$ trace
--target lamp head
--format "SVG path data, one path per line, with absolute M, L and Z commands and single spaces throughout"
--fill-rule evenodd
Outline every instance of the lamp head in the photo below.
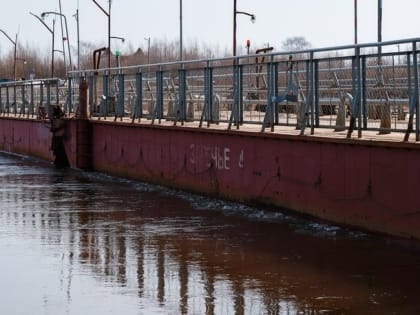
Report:
M 42 12 L 41 14 L 41 18 L 44 19 L 47 15 L 47 13 L 46 12 Z
M 256 16 L 255 15 L 251 15 L 251 22 L 254 23 L 256 22 Z

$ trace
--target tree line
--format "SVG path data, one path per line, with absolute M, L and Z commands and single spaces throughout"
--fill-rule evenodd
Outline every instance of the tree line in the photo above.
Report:
M 179 57 L 179 41 L 156 40 L 151 43 L 150 48 L 138 47 L 134 47 L 130 43 L 125 49 L 125 53 L 119 56 L 119 66 L 126 66 L 161 63 L 177 61 Z M 51 51 L 41 52 L 28 44 L 24 45 L 18 43 L 17 49 L 16 68 L 16 75 L 17 79 L 47 78 L 51 77 L 52 60 Z M 209 47 L 198 42 L 188 43 L 184 49 L 183 56 L 184 60 L 194 60 L 230 56 L 230 49 L 226 48 L 223 50 L 219 47 Z M 94 69 L 93 56 L 93 52 L 101 47 L 88 42 L 79 42 L 80 60 L 80 69 Z M 14 73 L 14 51 L 11 50 L 0 56 L 0 80 L 9 80 L 13 79 Z M 291 37 L 282 42 L 282 50 L 293 50 L 304 49 L 310 47 L 310 43 L 306 41 L 303 37 Z M 64 57 L 62 52 L 55 51 L 54 54 L 54 77 L 65 78 L 69 65 L 64 63 Z M 76 70 L 78 62 L 77 57 L 77 52 L 73 48 L 72 55 L 72 70 Z M 98 68 L 103 68 L 107 67 L 107 57 L 103 55 Z M 117 66 L 117 57 L 112 53 L 111 60 L 111 66 Z

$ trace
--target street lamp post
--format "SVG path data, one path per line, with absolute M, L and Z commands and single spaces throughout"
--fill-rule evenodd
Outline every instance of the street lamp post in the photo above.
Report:
M 256 18 L 255 15 L 247 12 L 241 11 L 237 11 L 237 0 L 234 0 L 233 17 L 233 54 L 234 58 L 236 55 L 236 41 L 237 25 L 236 18 L 238 14 L 241 14 L 246 15 L 250 17 L 252 23 L 255 23 Z
M 143 39 L 146 40 L 148 42 L 147 55 L 147 61 L 148 67 L 147 71 L 149 74 L 150 70 L 150 40 L 151 40 L 150 36 L 146 38 Z
M 26 59 L 17 57 L 16 59 L 17 61 L 21 61 L 23 65 L 26 65 L 27 64 L 27 60 Z M 24 70 L 23 72 L 25 72 Z
M 54 78 L 54 52 L 55 54 L 54 40 L 55 34 L 54 36 L 55 30 L 55 20 L 53 20 L 53 27 L 51 28 L 38 16 L 31 12 L 29 13 L 32 15 L 40 21 L 47 29 L 51 34 L 52 36 L 52 44 L 51 67 L 51 78 Z
M 378 46 L 378 50 L 379 60 L 380 60 L 382 52 L 382 48 L 380 44 L 382 41 L 382 0 L 378 0 L 378 41 L 379 45 Z
M 80 70 L 80 37 L 79 20 L 79 9 L 77 9 L 75 14 L 73 16 L 75 17 L 77 25 L 77 69 Z
M 61 13 L 50 11 L 45 12 L 41 13 L 41 17 L 42 19 L 46 17 L 47 15 L 51 14 L 60 16 L 64 18 L 66 31 L 67 39 L 66 37 L 69 57 L 69 68 L 71 71 L 72 67 L 71 55 L 70 46 L 70 42 L 69 37 L 67 20 L 65 15 Z M 64 41 L 64 38 L 63 39 Z
M 109 5 L 108 9 L 108 13 L 96 0 L 92 0 L 103 13 L 107 16 L 108 20 L 108 68 L 111 68 L 111 0 L 108 0 Z
M 358 43 L 358 11 L 357 0 L 354 0 L 354 42 L 356 46 Z
M 180 42 L 179 46 L 180 50 L 180 61 L 183 61 L 183 11 L 182 0 L 180 0 Z
M 16 70 L 17 52 L 17 35 L 16 33 L 15 40 L 11 40 L 13 39 L 4 31 L 0 29 L 0 32 L 2 32 L 14 46 L 14 60 L 13 67 L 14 71 L 13 78 L 14 76 L 14 81 L 16 81 Z
M 147 59 L 147 63 L 149 66 L 150 62 L 150 42 L 151 38 L 149 37 L 143 39 L 145 40 L 148 42 Z
M 120 51 L 116 50 L 115 52 L 116 62 L 116 67 L 119 68 L 120 68 Z M 124 43 L 125 42 L 125 38 L 124 37 L 116 36 L 112 36 L 109 38 L 114 39 L 118 39 L 122 42 Z M 111 52 L 110 53 L 111 55 Z

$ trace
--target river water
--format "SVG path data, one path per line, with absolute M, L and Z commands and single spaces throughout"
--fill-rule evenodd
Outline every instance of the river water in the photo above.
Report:
M 95 173 L 84 173 L 73 170 L 55 170 L 47 163 L 23 157 L 0 154 L 0 314 L 90 314 L 375 314 L 420 314 L 420 252 L 413 245 L 400 243 L 364 233 L 294 217 L 289 215 L 245 206 Z

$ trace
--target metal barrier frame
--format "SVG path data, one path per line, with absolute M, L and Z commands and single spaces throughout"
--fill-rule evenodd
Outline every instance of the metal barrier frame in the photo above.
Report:
M 89 111 L 91 119 L 106 119 L 112 117 L 121 121 L 141 122 L 147 120 L 152 124 L 170 121 L 173 125 L 197 122 L 199 129 L 206 125 L 226 123 L 226 130 L 239 129 L 245 124 L 260 125 L 261 132 L 274 131 L 276 126 L 293 126 L 303 135 L 308 127 L 313 135 L 316 128 L 328 128 L 337 131 L 347 130 L 348 139 L 357 129 L 357 136 L 362 137 L 362 131 L 373 130 L 385 134 L 392 132 L 405 133 L 404 141 L 408 141 L 409 135 L 414 131 L 418 142 L 420 135 L 418 55 L 419 38 L 405 40 L 334 47 L 290 52 L 266 53 L 261 64 L 262 55 L 258 54 L 235 57 L 165 63 L 106 69 L 70 71 L 64 83 L 58 78 L 0 83 L 0 115 L 33 118 L 46 118 L 38 113 L 44 108 L 49 113 L 52 105 L 60 105 L 70 118 L 78 112 L 78 83 L 85 78 L 89 86 Z

